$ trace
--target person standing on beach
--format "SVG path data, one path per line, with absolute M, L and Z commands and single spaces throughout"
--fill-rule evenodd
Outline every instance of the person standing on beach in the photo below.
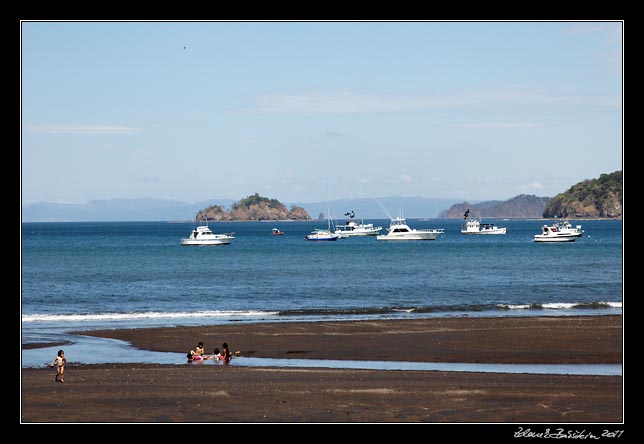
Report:
M 57 366 L 57 372 L 55 377 L 55 381 L 59 381 L 59 382 L 64 383 L 64 368 L 67 361 L 66 360 L 63 349 L 58 351 L 57 355 L 54 359 L 50 365 L 50 367 Z M 60 380 L 59 379 L 60 376 Z

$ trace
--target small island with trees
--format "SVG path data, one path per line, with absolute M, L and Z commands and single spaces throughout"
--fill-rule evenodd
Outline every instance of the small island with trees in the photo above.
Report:
M 225 221 L 307 221 L 311 220 L 310 215 L 301 207 L 294 205 L 289 209 L 277 200 L 261 196 L 257 192 L 255 194 L 244 198 L 239 201 L 234 203 L 229 211 L 218 205 L 213 205 L 199 211 L 196 216 L 195 220 L 208 222 Z

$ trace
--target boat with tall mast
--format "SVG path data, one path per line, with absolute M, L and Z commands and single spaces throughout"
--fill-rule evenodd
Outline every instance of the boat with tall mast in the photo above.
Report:
M 340 237 L 339 235 L 331 231 L 330 208 L 327 196 L 326 198 L 327 214 L 327 229 L 314 229 L 309 235 L 305 236 L 305 239 L 311 241 L 337 241 Z M 324 194 L 327 194 L 326 190 Z

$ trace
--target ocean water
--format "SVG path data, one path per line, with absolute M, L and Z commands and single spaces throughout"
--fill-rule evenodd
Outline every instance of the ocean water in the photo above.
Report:
M 79 330 L 220 324 L 232 322 L 267 322 L 461 316 L 518 316 L 622 314 L 623 292 L 623 242 L 622 221 L 572 221 L 583 225 L 584 236 L 571 243 L 547 244 L 532 242 L 545 220 L 483 220 L 507 227 L 507 235 L 471 236 L 459 234 L 462 220 L 407 220 L 412 228 L 444 228 L 445 233 L 433 241 L 383 242 L 371 237 L 355 237 L 334 242 L 309 242 L 303 237 L 315 228 L 325 228 L 325 222 L 233 222 L 208 224 L 214 232 L 236 232 L 231 245 L 202 247 L 180 246 L 180 238 L 189 236 L 193 223 L 147 222 L 23 223 L 21 250 L 21 327 L 23 344 L 62 340 L 77 341 L 69 332 Z M 285 236 L 271 236 L 273 226 L 285 231 Z M 388 220 L 369 220 L 377 225 L 388 226 Z

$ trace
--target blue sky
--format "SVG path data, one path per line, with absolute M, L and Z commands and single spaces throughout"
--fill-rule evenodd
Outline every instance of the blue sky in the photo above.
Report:
M 96 199 L 152 197 L 194 202 L 216 198 L 240 199 L 255 192 L 285 202 L 310 202 L 324 200 L 327 183 L 329 199 L 400 196 L 442 197 L 469 200 L 501 200 L 523 193 L 551 197 L 578 182 L 622 169 L 623 22 L 25 22 L 21 23 L 22 127 L 22 204 L 42 201 L 80 203 Z

